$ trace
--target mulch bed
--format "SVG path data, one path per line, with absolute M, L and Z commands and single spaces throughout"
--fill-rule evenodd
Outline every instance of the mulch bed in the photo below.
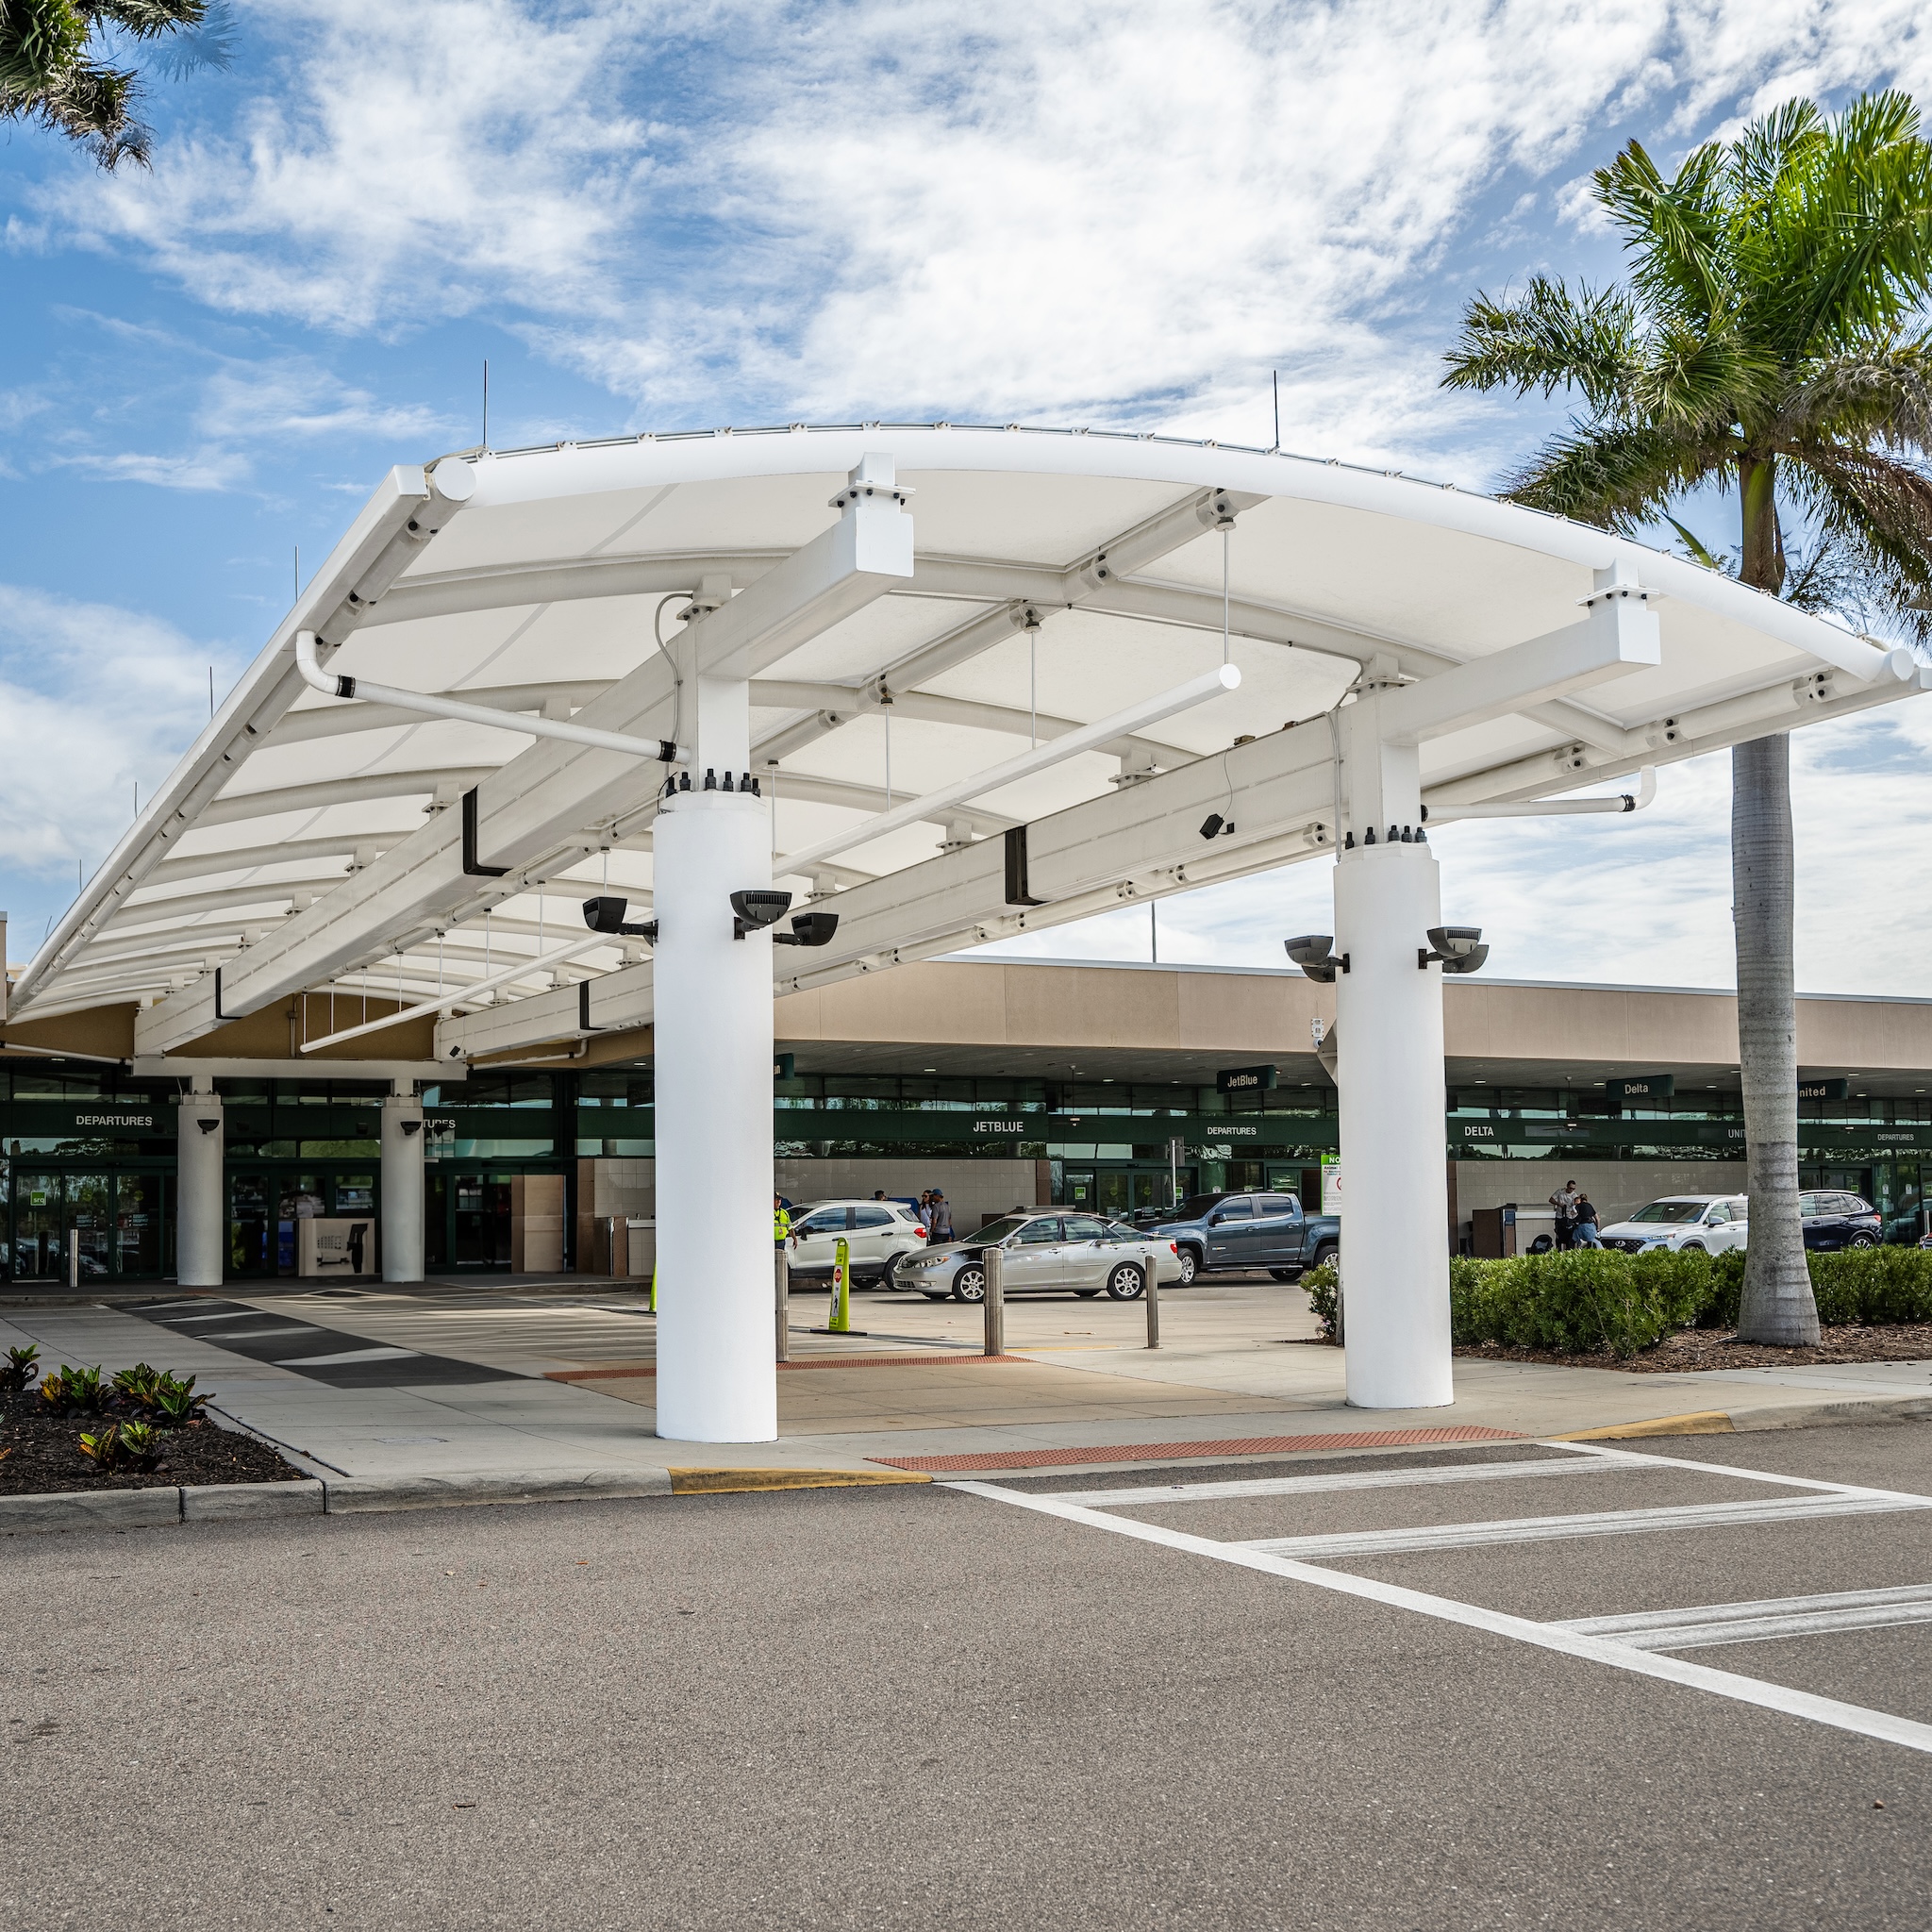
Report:
M 1839 1364 L 1932 1360 L 1932 1324 L 1828 1327 L 1816 1347 L 1774 1347 L 1739 1341 L 1734 1335 L 1716 1330 L 1690 1330 L 1669 1337 L 1655 1347 L 1622 1360 L 1606 1354 L 1574 1355 L 1506 1347 L 1491 1343 L 1457 1346 L 1454 1353 L 1459 1357 L 1613 1370 L 1622 1373 L 1683 1373 L 1721 1369 L 1805 1367 Z
M 166 1434 L 162 1460 L 155 1470 L 98 1474 L 77 1446 L 81 1432 L 98 1434 L 113 1417 L 49 1416 L 36 1390 L 24 1392 L 0 1391 L 0 1451 L 12 1451 L 0 1458 L 0 1495 L 303 1479 L 305 1473 L 290 1464 L 272 1446 L 205 1421 Z

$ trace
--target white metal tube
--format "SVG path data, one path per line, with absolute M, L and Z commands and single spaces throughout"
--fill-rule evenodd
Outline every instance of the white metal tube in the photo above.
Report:
M 914 799 L 895 809 L 873 816 L 802 851 L 783 856 L 776 864 L 781 875 L 798 874 L 818 861 L 909 824 L 937 816 L 945 809 L 1127 735 L 1143 726 L 1240 688 L 1240 669 L 1227 663 L 1174 688 L 1036 747 L 1007 761 Z
M 1381 1409 L 1441 1407 L 1453 1402 L 1448 1264 L 1446 1173 L 1441 1118 L 1445 1072 L 1441 979 L 1435 972 L 1417 972 L 1416 953 L 1428 928 L 1441 924 L 1439 868 L 1427 845 L 1393 843 L 1343 851 L 1334 874 L 1336 951 L 1349 960 L 1336 983 L 1340 1150 L 1344 1190 L 1341 1251 L 1347 1296 L 1346 1393 L 1351 1406 Z
M 182 1100 L 177 1107 L 176 1280 L 181 1287 L 218 1287 L 223 1283 L 226 1243 L 225 1193 L 225 1121 L 222 1102 L 213 1092 L 202 1092 Z M 215 1124 L 205 1131 L 201 1123 L 209 1121 Z
M 564 963 L 614 942 L 609 935 L 601 935 L 548 954 L 521 960 L 513 967 L 458 988 L 442 996 L 410 1005 L 382 1017 L 335 1031 L 300 1045 L 304 1054 L 406 1022 L 425 1013 L 444 1013 L 458 1006 L 471 1002 L 478 994 L 527 975 L 531 972 Z
M 1427 822 L 1429 828 L 1464 820 L 1603 814 L 1624 814 L 1646 808 L 1656 799 L 1657 787 L 1655 767 L 1641 767 L 1639 791 L 1613 796 L 1470 805 L 1430 810 Z
M 454 720 L 608 750 L 665 763 L 690 762 L 690 751 L 668 741 L 640 739 L 561 722 L 458 702 L 325 671 L 318 661 L 316 634 L 310 630 L 297 633 L 295 658 L 303 678 L 312 688 L 335 698 L 384 703 L 425 715 Z
M 658 1303 L 657 1354 L 657 1434 L 692 1441 L 771 1441 L 777 1434 L 771 1220 L 774 1179 L 771 1078 L 774 1029 L 770 932 L 734 939 L 730 891 L 769 886 L 771 863 L 763 801 L 744 793 L 697 791 L 670 799 L 655 823 L 654 905 L 663 928 L 654 959 Z
M 393 1094 L 383 1101 L 381 1122 L 380 1263 L 385 1283 L 415 1284 L 425 1279 L 425 1136 L 423 1106 L 419 1098 Z

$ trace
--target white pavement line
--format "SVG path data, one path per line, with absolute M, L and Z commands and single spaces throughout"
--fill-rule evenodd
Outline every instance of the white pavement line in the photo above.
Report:
M 1063 1500 L 1095 1507 L 1241 1499 L 1330 1491 L 1551 1476 L 1573 1478 L 1600 1471 L 1624 1473 L 1621 1466 L 1606 1462 L 1574 1463 L 1557 1457 L 1453 1465 L 1409 1471 L 1397 1470 L 1273 1478 L 1234 1479 L 1215 1482 L 1143 1488 L 1052 1492 Z
M 1618 1641 L 1643 1650 L 1671 1650 L 1932 1622 L 1932 1584 L 1724 1604 L 1564 1621 L 1564 1627 Z
M 1795 1476 L 1742 1466 L 1629 1451 L 1601 1443 L 1552 1442 L 1543 1446 L 1560 1447 L 1582 1455 L 1623 1463 L 1634 1462 L 1669 1467 L 1840 1496 L 1889 1500 L 1932 1507 L 1932 1495 Z
M 1628 1673 L 1647 1676 L 1932 1755 L 1932 1725 L 1754 1678 L 1639 1650 L 1628 1645 L 1366 1577 L 1288 1559 L 1250 1546 L 1219 1542 L 1154 1524 L 1066 1504 L 1057 1496 L 1016 1491 L 976 1481 L 947 1481 L 946 1487 L 1080 1524 L 1462 1625 Z
M 366 1348 L 298 1358 L 279 1358 L 275 1365 L 286 1367 L 328 1366 L 408 1358 L 420 1358 L 422 1352 L 397 1346 L 374 1346 Z
M 1250 1540 L 1247 1545 L 1279 1555 L 1323 1560 L 1352 1556 L 1441 1550 L 1505 1543 L 1657 1532 L 1932 1507 L 1929 1501 L 1850 1496 L 1798 1497 L 1451 1524 L 1390 1529 Z

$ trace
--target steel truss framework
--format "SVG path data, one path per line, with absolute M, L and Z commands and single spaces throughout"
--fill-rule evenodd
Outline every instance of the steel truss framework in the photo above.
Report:
M 1382 774 L 1346 749 L 1371 699 L 1416 753 L 1422 801 L 1435 808 L 1538 798 L 1912 693 L 1928 680 L 1911 660 L 1677 558 L 1474 494 L 1329 462 L 1158 440 L 920 425 L 637 439 L 451 458 L 388 476 L 225 705 L 37 956 L 11 998 L 15 1020 L 137 1001 L 140 1052 L 180 1052 L 225 1021 L 331 985 L 441 1004 L 438 1058 L 504 1056 L 653 1019 L 653 963 L 634 941 L 585 947 L 578 899 L 621 891 L 648 918 L 653 826 L 665 768 L 623 754 L 309 691 L 294 663 L 297 636 L 312 632 L 329 671 L 518 717 L 645 738 L 686 738 L 705 679 L 750 679 L 750 768 L 768 805 L 779 883 L 841 914 L 831 945 L 774 955 L 776 989 L 799 990 L 1322 854 L 1381 817 Z M 1229 656 L 1241 684 L 1070 758 L 1052 743 L 1208 672 Z M 873 837 L 867 820 L 942 791 L 946 807 Z M 1025 776 L 984 791 L 966 781 L 1044 746 Z M 784 855 L 819 846 L 838 856 L 788 874 Z M 1633 645 L 1633 598 L 1657 641 Z

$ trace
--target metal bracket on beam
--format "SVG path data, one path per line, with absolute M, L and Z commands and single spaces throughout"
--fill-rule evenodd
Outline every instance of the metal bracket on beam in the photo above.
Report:
M 1048 902 L 1030 896 L 1028 874 L 1027 828 L 1024 824 L 1008 829 L 1005 835 L 1005 902 L 1010 906 L 1039 906 Z
M 482 877 L 500 877 L 508 874 L 509 868 L 490 866 L 481 863 L 478 855 L 478 789 L 473 787 L 463 794 L 461 802 L 462 824 L 462 870 L 465 875 Z

